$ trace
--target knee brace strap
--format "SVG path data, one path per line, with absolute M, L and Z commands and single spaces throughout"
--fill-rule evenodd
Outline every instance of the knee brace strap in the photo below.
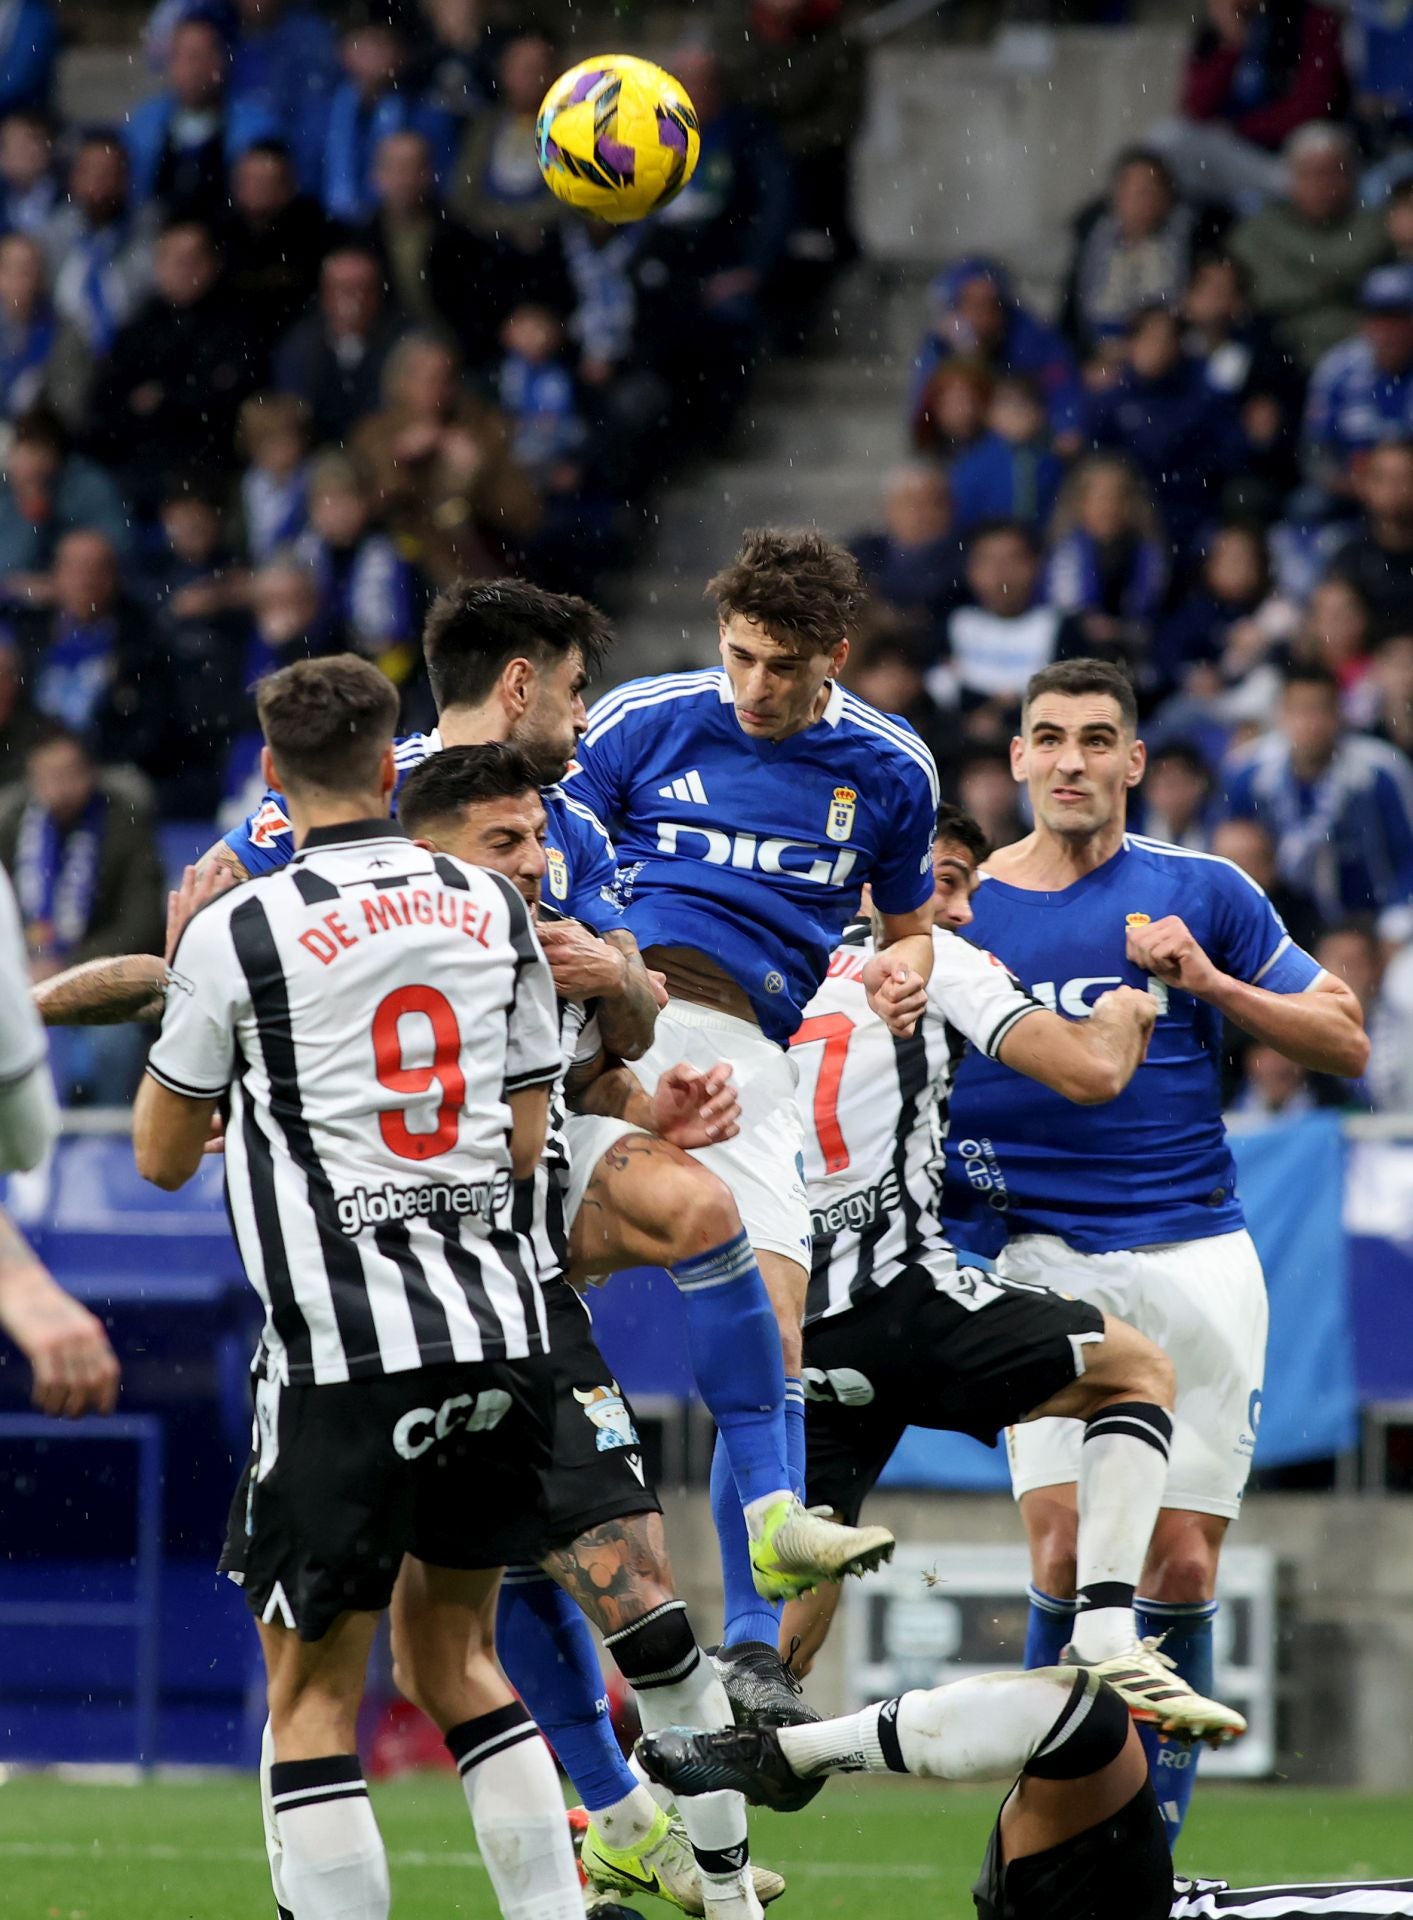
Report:
M 1089 1671 L 1079 1670 L 1069 1697 L 1055 1723 L 1023 1772 L 1041 1779 L 1064 1780 L 1084 1778 L 1100 1771 L 1119 1756 L 1126 1742 L 1130 1723 L 1128 1711 L 1115 1691 Z
M 626 1627 L 605 1638 L 605 1644 L 623 1676 L 637 1690 L 678 1684 L 689 1676 L 701 1658 L 686 1613 L 685 1602 L 676 1599 L 656 1607 Z

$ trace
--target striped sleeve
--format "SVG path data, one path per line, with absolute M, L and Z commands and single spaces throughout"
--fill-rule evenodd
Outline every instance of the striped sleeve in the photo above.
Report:
M 508 936 L 516 960 L 516 979 L 510 1010 L 505 1086 L 507 1094 L 555 1083 L 562 1069 L 558 1004 L 551 973 L 533 926 L 528 909 L 514 887 L 499 874 L 485 870 L 502 895 L 509 919 Z
M 241 1009 L 228 915 L 208 909 L 193 918 L 182 936 L 169 971 L 169 986 L 161 1030 L 148 1058 L 147 1073 L 167 1090 L 191 1099 L 214 1099 L 224 1094 L 234 1073 L 236 1025 Z

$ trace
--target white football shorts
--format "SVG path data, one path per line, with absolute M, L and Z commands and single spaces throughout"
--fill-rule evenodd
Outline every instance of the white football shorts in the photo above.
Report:
M 788 1051 L 767 1038 L 753 1022 L 690 1002 L 673 1000 L 659 1013 L 652 1047 L 631 1068 L 650 1093 L 664 1072 L 683 1061 L 703 1071 L 724 1060 L 731 1064 L 741 1106 L 739 1134 L 730 1141 L 694 1151 L 694 1157 L 720 1177 L 732 1192 L 747 1235 L 756 1252 L 774 1253 L 810 1268 L 811 1216 L 803 1175 L 803 1124 L 797 1100 L 798 1071 Z
M 1079 1253 L 1055 1235 L 1023 1235 L 1009 1243 L 996 1261 L 1002 1275 L 1069 1293 L 1134 1326 L 1166 1352 L 1178 1374 L 1173 1439 L 1163 1506 L 1235 1519 L 1239 1512 L 1259 1424 L 1268 1316 L 1264 1276 L 1250 1234 L 1243 1230 L 1192 1241 L 1098 1254 Z M 1077 1481 L 1083 1425 L 1075 1419 L 1046 1418 L 1008 1429 L 1007 1446 L 1014 1494 Z
M 569 1156 L 569 1176 L 566 1194 L 566 1226 L 571 1227 L 581 1207 L 585 1193 L 600 1159 L 619 1139 L 642 1130 L 624 1119 L 587 1114 L 571 1114 L 566 1117 L 564 1134 Z

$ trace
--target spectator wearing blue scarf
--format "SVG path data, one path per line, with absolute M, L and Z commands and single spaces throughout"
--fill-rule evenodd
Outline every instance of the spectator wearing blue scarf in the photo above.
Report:
M 446 179 L 453 160 L 457 124 L 445 109 L 420 98 L 413 90 L 401 86 L 408 54 L 401 33 L 390 23 L 372 22 L 353 27 L 343 39 L 342 58 L 345 76 L 332 93 L 322 132 L 323 161 L 319 189 L 326 212 L 334 220 L 356 227 L 370 220 L 377 209 L 373 161 L 381 142 L 390 134 L 411 131 L 422 134 L 428 143 L 438 184 Z M 318 116 L 310 115 L 311 134 Z
M 276 137 L 281 130 L 273 113 L 259 99 L 233 100 L 227 95 L 231 52 L 216 22 L 196 15 L 178 23 L 171 34 L 166 63 L 167 89 L 141 104 L 132 112 L 125 131 L 134 193 L 140 203 L 158 199 L 169 216 L 218 221 L 230 205 L 226 174 L 236 158 L 253 142 Z
M 12 878 L 30 958 L 31 979 L 38 981 L 68 966 L 114 954 L 162 951 L 164 885 L 149 796 L 142 783 L 123 772 L 100 773 L 83 739 L 60 726 L 51 726 L 29 747 L 23 784 L 0 793 L 0 858 Z M 53 1057 L 62 1100 L 119 1106 L 131 1098 L 145 1046 L 140 1028 L 111 1027 L 67 1031 L 54 1035 Z
M 1395 746 L 1345 730 L 1336 678 L 1321 666 L 1300 666 L 1287 673 L 1276 728 L 1234 755 L 1226 781 L 1226 813 L 1233 818 L 1257 819 L 1273 833 L 1281 878 L 1311 896 L 1326 922 L 1361 914 L 1389 914 L 1391 929 L 1413 898 L 1413 765 Z

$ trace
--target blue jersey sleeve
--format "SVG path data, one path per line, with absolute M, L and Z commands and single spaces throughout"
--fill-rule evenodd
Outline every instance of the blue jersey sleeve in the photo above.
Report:
M 222 842 L 238 858 L 251 878 L 277 871 L 290 861 L 296 851 L 292 826 L 280 796 L 272 790 L 266 793 L 260 804 L 241 825 L 225 835 Z
M 869 875 L 875 905 L 883 915 L 904 915 L 915 911 L 929 899 L 933 890 L 931 853 L 937 805 L 936 777 L 930 755 L 921 749 L 927 765 L 908 763 L 902 777 L 903 791 L 897 811 L 892 817 L 888 851 Z
M 1237 868 L 1225 862 L 1212 863 L 1211 877 L 1215 892 L 1213 927 L 1215 937 L 1209 957 L 1222 969 L 1242 981 L 1278 993 L 1304 992 L 1321 975 L 1321 967 L 1292 941 L 1278 913 L 1260 887 Z
M 570 885 L 566 910 L 601 933 L 621 924 L 622 918 L 615 896 L 617 865 L 610 836 L 592 809 L 576 795 L 564 795 L 563 820 L 566 836 L 572 838 L 570 853 Z
M 583 804 L 612 835 L 620 827 L 626 791 L 625 770 L 628 758 L 628 739 L 633 725 L 632 712 L 623 710 L 636 682 L 597 701 L 589 716 L 589 730 L 580 742 L 567 777 L 566 791 Z

